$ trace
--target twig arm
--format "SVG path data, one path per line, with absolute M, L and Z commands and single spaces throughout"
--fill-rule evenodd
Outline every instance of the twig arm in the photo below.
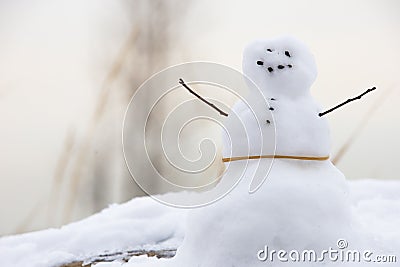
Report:
M 186 84 L 183 80 L 184 79 L 179 79 L 179 83 L 185 88 L 192 94 L 196 96 L 199 99 L 216 110 L 217 111 L 222 115 L 224 116 L 228 116 L 228 114 L 220 109 L 212 103 L 208 101 L 202 97 L 194 91 L 187 85 Z
M 377 88 L 376 87 L 372 87 L 372 88 L 366 90 L 366 91 L 359 95 L 353 98 L 348 99 L 345 101 L 326 111 L 319 113 L 318 115 L 321 117 L 349 103 L 355 100 L 361 99 L 361 97 L 372 91 L 373 91 Z

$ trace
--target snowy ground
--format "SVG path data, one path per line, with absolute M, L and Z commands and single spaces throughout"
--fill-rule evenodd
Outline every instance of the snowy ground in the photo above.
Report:
M 4 237 L 0 239 L 0 267 L 14 266 L 22 267 L 27 266 L 33 267 L 38 266 L 56 266 L 75 261 L 89 261 L 100 254 L 141 249 L 151 250 L 174 249 L 178 247 L 184 236 L 185 221 L 187 210 L 168 207 L 161 204 L 148 197 L 134 199 L 126 203 L 118 205 L 113 205 L 99 213 L 81 221 L 67 225 L 59 229 L 51 229 L 15 236 Z M 400 181 L 359 180 L 350 182 L 352 206 L 354 212 L 360 219 L 361 223 L 360 227 L 375 236 L 376 239 L 397 251 L 400 249 L 400 232 L 398 228 L 400 224 Z M 122 266 L 120 265 L 135 266 L 132 262 L 137 260 L 132 260 L 130 264 L 122 264 L 117 262 L 96 264 L 101 267 Z
M 184 235 L 185 210 L 171 208 L 163 205 L 147 197 L 141 197 L 119 205 L 112 205 L 108 208 L 84 220 L 67 225 L 58 229 L 51 229 L 15 236 L 4 237 L 0 239 L 0 266 L 5 267 L 12 266 L 29 267 L 57 266 L 64 263 L 81 260 L 89 260 L 101 254 L 140 249 L 163 249 L 176 248 L 180 243 Z

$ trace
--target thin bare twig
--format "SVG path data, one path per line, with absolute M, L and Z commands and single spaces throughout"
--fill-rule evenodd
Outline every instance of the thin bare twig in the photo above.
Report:
M 378 110 L 385 100 L 389 98 L 389 95 L 395 90 L 392 90 L 396 87 L 394 86 L 389 89 L 386 89 L 369 109 L 365 114 L 363 118 L 355 129 L 351 134 L 344 144 L 341 146 L 337 153 L 333 158 L 332 162 L 335 166 L 336 165 L 340 162 L 343 157 L 350 148 L 354 142 L 363 131 L 373 116 Z
M 213 104 L 202 97 L 194 91 L 187 85 L 185 83 L 183 80 L 184 79 L 179 79 L 179 83 L 184 87 L 191 93 L 201 100 L 202 101 L 208 105 L 213 108 L 217 111 L 222 115 L 224 116 L 228 116 L 228 114 L 217 107 Z
M 345 101 L 330 109 L 326 111 L 319 113 L 318 115 L 321 117 L 341 107 L 342 106 L 347 104 L 355 100 L 360 99 L 361 99 L 361 97 L 372 91 L 376 89 L 376 87 L 372 87 L 372 88 L 366 90 L 366 91 L 359 95 L 353 98 L 351 98 Z

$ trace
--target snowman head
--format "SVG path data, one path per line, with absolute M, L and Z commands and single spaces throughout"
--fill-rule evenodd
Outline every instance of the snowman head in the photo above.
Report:
M 293 37 L 289 36 L 282 36 L 272 39 L 261 39 L 253 42 L 246 46 L 243 53 L 243 73 L 263 91 L 268 94 L 282 94 L 288 97 L 294 97 L 303 95 L 308 92 L 310 87 L 315 80 L 317 75 L 317 70 L 315 61 L 313 56 L 305 44 Z

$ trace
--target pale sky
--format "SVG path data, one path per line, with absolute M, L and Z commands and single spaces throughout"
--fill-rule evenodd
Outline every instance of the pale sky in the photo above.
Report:
M 374 178 L 379 179 L 400 179 L 397 153 L 400 148 L 399 106 L 397 102 L 399 98 L 400 26 L 400 4 L 397 0 L 317 1 L 193 1 L 186 14 L 187 18 L 179 33 L 176 43 L 180 52 L 171 56 L 171 64 L 197 60 L 221 63 L 241 70 L 241 50 L 251 39 L 272 37 L 284 33 L 293 34 L 309 45 L 316 58 L 319 74 L 311 92 L 326 109 L 375 85 L 379 89 L 361 100 L 333 113 L 328 116 L 332 133 L 334 156 L 381 96 L 390 93 L 376 108 L 369 122 L 344 156 L 338 166 L 348 179 Z M 0 211 L 2 215 L 0 234 L 14 233 L 16 227 L 37 204 L 46 200 L 43 196 L 49 193 L 49 184 L 53 176 L 56 162 L 68 130 L 74 128 L 80 136 L 89 118 L 102 80 L 117 52 L 129 34 L 129 19 L 122 1 L 109 0 L 73 1 L 4 1 L 0 2 L 0 158 Z M 47 227 L 46 220 L 39 219 L 33 228 Z

